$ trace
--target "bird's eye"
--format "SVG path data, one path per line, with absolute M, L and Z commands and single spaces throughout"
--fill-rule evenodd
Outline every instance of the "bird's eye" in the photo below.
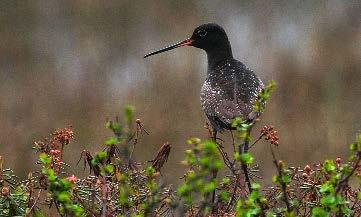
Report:
M 207 35 L 207 32 L 204 30 L 200 30 L 197 32 L 199 36 L 203 37 Z

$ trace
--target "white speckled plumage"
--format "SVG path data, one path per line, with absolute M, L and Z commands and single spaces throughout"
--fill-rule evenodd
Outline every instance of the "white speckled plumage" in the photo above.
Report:
M 263 82 L 255 75 L 253 71 L 249 69 L 242 63 L 233 59 L 227 59 L 209 72 L 201 90 L 200 99 L 201 105 L 213 128 L 217 131 L 221 131 L 224 129 L 231 129 L 232 120 L 237 117 L 241 117 L 245 121 L 253 110 L 253 106 L 258 94 L 263 89 Z

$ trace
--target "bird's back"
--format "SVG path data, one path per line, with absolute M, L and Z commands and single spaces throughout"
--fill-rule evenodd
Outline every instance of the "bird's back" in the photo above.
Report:
M 232 120 L 237 117 L 240 117 L 246 120 L 253 110 L 253 106 L 258 94 L 263 88 L 263 82 L 255 75 L 253 71 L 249 69 L 242 63 L 234 59 L 229 59 L 219 64 L 214 69 L 208 69 L 208 73 L 207 78 L 202 87 L 200 100 L 202 107 L 212 126 L 217 131 L 221 131 L 224 129 L 231 129 Z

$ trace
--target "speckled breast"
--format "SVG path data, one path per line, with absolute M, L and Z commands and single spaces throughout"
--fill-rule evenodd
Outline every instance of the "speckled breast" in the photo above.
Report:
M 259 92 L 263 87 L 262 81 L 250 70 L 243 65 L 242 63 L 238 62 L 240 64 L 232 64 L 226 63 L 215 71 L 217 73 L 209 74 L 201 89 L 200 98 L 201 105 L 206 115 L 214 128 L 219 131 L 225 128 L 229 128 L 234 118 L 239 117 L 246 119 L 253 110 L 253 104 Z

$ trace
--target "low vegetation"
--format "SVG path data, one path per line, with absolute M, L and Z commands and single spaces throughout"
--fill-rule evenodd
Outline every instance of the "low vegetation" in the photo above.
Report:
M 92 216 L 96 217 L 125 216 L 237 216 L 241 217 L 264 216 L 311 216 L 315 217 L 338 216 L 361 216 L 361 165 L 361 134 L 357 136 L 356 142 L 349 145 L 350 153 L 348 159 L 329 159 L 314 165 L 307 165 L 300 167 L 291 167 L 277 157 L 274 150 L 281 147 L 275 126 L 264 126 L 255 139 L 251 138 L 251 131 L 257 120 L 247 123 L 237 118 L 232 125 L 236 128 L 233 140 L 233 153 L 228 153 L 224 150 L 222 141 L 202 140 L 195 138 L 188 139 L 189 149 L 185 153 L 185 159 L 182 163 L 186 169 L 181 186 L 174 187 L 159 183 L 162 168 L 167 160 L 172 146 L 166 142 L 151 161 L 143 163 L 134 161 L 133 153 L 140 136 L 148 133 L 139 119 L 134 119 L 134 107 L 126 106 L 122 120 L 107 121 L 105 125 L 114 135 L 104 141 L 104 145 L 99 152 L 93 154 L 86 150 L 81 153 L 78 165 L 88 169 L 90 175 L 83 177 L 67 173 L 68 164 L 63 159 L 74 138 L 73 128 L 58 129 L 48 138 L 34 142 L 34 149 L 38 154 L 38 170 L 29 173 L 27 179 L 21 181 L 11 169 L 3 169 L 3 158 L 0 159 L 0 216 L 46 216 L 50 213 L 62 216 Z M 259 178 L 258 171 L 263 168 L 258 168 L 250 150 L 261 140 L 268 141 L 273 163 L 277 172 L 272 179 L 273 184 L 269 186 L 261 186 L 258 182 Z M 255 112 L 263 112 L 275 84 L 271 82 L 259 96 L 254 108 Z M 221 176 L 216 176 L 220 170 L 227 171 Z

